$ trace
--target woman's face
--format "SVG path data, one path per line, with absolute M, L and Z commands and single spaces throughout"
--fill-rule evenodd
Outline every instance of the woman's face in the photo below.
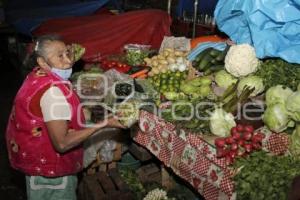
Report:
M 48 66 L 49 64 L 51 68 L 52 67 L 60 69 L 66 69 L 71 68 L 73 63 L 69 56 L 70 54 L 69 50 L 65 44 L 63 42 L 59 41 L 51 41 L 48 45 L 46 49 L 46 55 L 45 59 L 46 59 Z

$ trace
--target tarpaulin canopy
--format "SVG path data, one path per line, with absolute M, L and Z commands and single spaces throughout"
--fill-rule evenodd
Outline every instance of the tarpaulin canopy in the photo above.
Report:
M 65 41 L 70 43 L 73 42 L 79 43 L 86 48 L 86 52 L 84 58 L 88 58 L 99 53 L 104 56 L 119 53 L 122 51 L 124 45 L 129 43 L 148 44 L 152 45 L 153 48 L 159 48 L 164 36 L 170 36 L 170 31 L 171 19 L 167 12 L 160 10 L 154 10 L 150 9 L 148 10 L 132 11 L 117 15 L 105 14 L 98 14 L 89 16 L 73 17 L 69 17 L 61 19 L 55 19 L 49 20 L 41 24 L 33 33 L 35 36 L 53 33 L 61 35 L 65 40 Z
M 58 0 L 22 0 L 24 1 L 16 0 L 9 0 L 6 5 L 5 12 L 7 21 L 14 25 L 18 31 L 22 33 L 27 35 L 31 35 L 31 31 L 43 22 L 49 19 L 58 18 L 69 16 L 80 16 L 87 15 L 91 14 L 108 2 L 110 0 L 87 0 L 83 1 L 77 0 L 66 0 L 62 1 Z

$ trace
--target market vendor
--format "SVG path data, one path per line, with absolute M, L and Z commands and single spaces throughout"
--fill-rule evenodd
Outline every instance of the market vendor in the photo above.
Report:
M 27 77 L 23 83 L 15 98 L 13 108 L 9 119 L 6 136 L 9 159 L 12 167 L 22 172 L 26 175 L 27 194 L 28 200 L 37 200 L 62 199 L 67 200 L 76 199 L 77 173 L 83 168 L 83 155 L 82 142 L 99 130 L 105 127 L 124 128 L 115 117 L 111 117 L 88 128 L 83 128 L 84 120 L 78 96 L 70 87 L 68 79 L 72 72 L 73 59 L 66 45 L 58 36 L 52 35 L 45 35 L 37 39 L 35 44 L 34 51 L 35 60 L 37 65 Z

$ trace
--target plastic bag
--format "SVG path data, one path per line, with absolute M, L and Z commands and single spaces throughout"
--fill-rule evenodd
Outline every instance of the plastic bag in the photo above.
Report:
M 84 157 L 83 161 L 84 167 L 88 167 L 95 159 L 96 161 L 97 154 L 99 151 L 103 161 L 108 162 L 110 162 L 113 158 L 113 151 L 115 150 L 116 146 L 116 142 L 112 140 L 103 140 L 103 135 L 105 134 L 109 134 L 113 132 L 118 130 L 115 128 L 103 128 L 96 133 L 94 134 L 90 137 L 83 143 L 84 153 Z
M 116 148 L 116 142 L 112 140 L 105 140 L 103 143 L 102 148 L 100 150 L 101 160 L 105 162 L 111 162 L 113 159 L 114 155 L 114 151 Z
M 197 56 L 199 54 L 203 51 L 208 48 L 212 48 L 222 51 L 226 48 L 227 44 L 224 42 L 203 42 L 205 43 L 200 43 L 191 51 L 187 57 L 187 58 L 189 61 L 193 61 Z
M 165 36 L 161 44 L 161 46 L 159 50 L 159 52 L 162 52 L 165 48 L 169 48 L 174 49 L 181 51 L 189 51 L 191 48 L 190 43 L 190 39 L 183 37 Z
M 257 57 L 261 58 L 270 57 L 280 57 L 288 62 L 300 64 L 300 58 L 299 54 L 300 50 L 300 36 L 299 38 L 300 30 L 300 0 L 253 0 L 249 1 L 241 0 L 219 0 L 215 10 L 215 18 L 219 29 L 227 34 L 232 40 L 238 44 L 247 43 L 253 45 L 256 51 Z

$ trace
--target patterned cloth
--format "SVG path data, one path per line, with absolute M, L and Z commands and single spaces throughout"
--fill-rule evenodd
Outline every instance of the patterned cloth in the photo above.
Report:
M 216 148 L 205 140 L 204 136 L 194 134 L 186 132 L 183 130 L 177 130 L 173 124 L 169 123 L 154 115 L 145 111 L 141 111 L 139 125 L 140 129 L 134 139 L 134 140 L 148 149 L 160 160 L 167 166 L 171 168 L 176 174 L 187 181 L 201 194 L 208 200 L 216 200 L 235 199 L 236 195 L 234 191 L 234 183 L 231 178 L 234 174 L 234 171 L 227 166 L 224 158 L 220 159 L 216 157 Z M 264 148 L 269 151 L 277 153 L 286 151 L 287 149 L 286 143 L 288 140 L 286 135 L 279 135 L 270 133 L 263 142 Z M 283 147 L 275 148 L 274 145 L 278 145 L 284 143 Z

